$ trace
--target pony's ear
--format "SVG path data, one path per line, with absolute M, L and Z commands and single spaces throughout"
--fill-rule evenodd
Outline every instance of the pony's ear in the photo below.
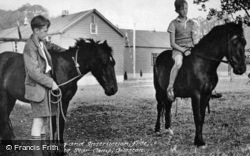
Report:
M 241 19 L 240 19 L 236 21 L 236 23 L 238 26 L 238 27 L 242 28 L 243 23 Z
M 103 43 L 103 45 L 108 46 L 107 41 L 106 39 Z
M 95 42 L 92 38 L 88 38 L 87 41 L 89 41 L 91 43 L 95 43 Z

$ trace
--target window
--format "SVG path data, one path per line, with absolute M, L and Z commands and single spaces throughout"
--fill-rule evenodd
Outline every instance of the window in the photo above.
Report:
M 151 62 L 152 67 L 155 63 L 156 59 L 159 54 L 160 53 L 152 53 L 151 58 L 152 61 Z
M 98 33 L 97 29 L 98 29 L 96 22 L 95 16 L 91 16 L 90 30 L 90 34 L 97 34 Z
M 90 34 L 97 34 L 97 24 L 95 23 L 91 23 L 90 26 Z

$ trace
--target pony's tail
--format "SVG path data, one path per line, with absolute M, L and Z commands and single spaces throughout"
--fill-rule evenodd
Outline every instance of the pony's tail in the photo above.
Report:
M 153 67 L 153 78 L 154 86 L 156 90 L 160 88 L 160 86 L 157 78 L 157 74 L 156 63 Z

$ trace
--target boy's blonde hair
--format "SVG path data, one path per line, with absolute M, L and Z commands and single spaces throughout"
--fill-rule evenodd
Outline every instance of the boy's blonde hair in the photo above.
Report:
M 175 4 L 175 9 L 176 11 L 181 10 L 179 9 L 185 5 L 183 4 L 188 4 L 186 0 L 175 0 L 174 6 Z

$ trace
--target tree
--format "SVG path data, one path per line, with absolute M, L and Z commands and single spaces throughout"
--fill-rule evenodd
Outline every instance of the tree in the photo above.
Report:
M 250 0 L 220 0 L 221 2 L 221 10 L 213 9 L 215 8 L 210 8 L 209 11 L 207 18 L 207 19 L 211 19 L 211 17 L 216 16 L 219 18 L 223 18 L 224 15 L 229 15 L 235 20 L 241 20 L 246 24 L 249 26 L 250 26 Z M 201 5 L 201 10 L 206 11 L 207 9 L 205 3 L 209 1 L 210 0 L 193 0 L 194 4 Z M 242 11 L 246 14 L 242 17 L 241 15 L 237 15 L 234 19 L 234 16 L 233 15 L 240 11 Z
M 40 14 L 46 17 L 49 17 L 48 10 L 45 8 L 39 5 L 31 5 L 28 3 L 23 5 L 19 8 L 17 10 L 11 11 L 0 10 L 0 29 L 5 28 L 15 27 L 17 24 L 17 20 L 21 26 L 24 22 L 24 18 L 26 17 L 30 20 L 29 21 L 35 16 Z

